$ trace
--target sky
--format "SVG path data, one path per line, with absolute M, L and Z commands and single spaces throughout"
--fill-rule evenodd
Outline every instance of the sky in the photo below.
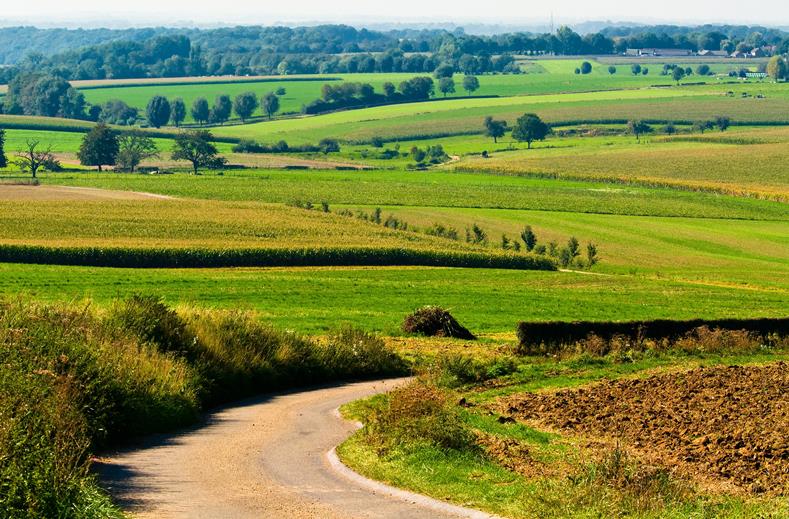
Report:
M 201 25 L 262 24 L 308 22 L 383 23 L 432 22 L 524 24 L 547 24 L 552 13 L 557 24 L 587 21 L 706 23 L 764 24 L 774 26 L 789 26 L 789 0 L 669 0 L 647 1 L 597 0 L 554 0 L 538 2 L 526 0 L 404 0 L 388 1 L 374 0 L 223 0 L 219 2 L 204 2 L 199 0 L 24 0 L 5 0 L 0 11 L 0 21 L 24 21 L 38 25 L 100 26 L 147 25 Z

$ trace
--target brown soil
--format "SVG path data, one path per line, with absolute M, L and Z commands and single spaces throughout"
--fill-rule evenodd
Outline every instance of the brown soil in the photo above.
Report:
M 547 394 L 526 393 L 503 399 L 498 403 L 499 411 L 527 420 L 587 437 L 621 441 L 642 458 L 719 489 L 760 494 L 789 495 L 789 363 L 779 362 L 765 366 L 700 368 L 685 372 L 656 375 L 648 378 L 607 381 L 583 388 Z

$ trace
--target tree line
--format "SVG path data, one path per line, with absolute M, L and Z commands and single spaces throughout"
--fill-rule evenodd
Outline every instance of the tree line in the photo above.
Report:
M 144 161 L 154 158 L 159 158 L 161 153 L 155 141 L 141 130 L 137 129 L 121 132 L 101 123 L 93 127 L 82 139 L 77 155 L 81 165 L 95 167 L 101 172 L 104 166 L 114 166 L 121 171 L 134 172 Z M 170 157 L 174 161 L 185 161 L 190 163 L 195 175 L 203 168 L 214 169 L 223 167 L 227 162 L 219 153 L 214 143 L 212 134 L 206 129 L 180 132 L 174 139 Z M 55 156 L 51 145 L 44 146 L 38 139 L 28 139 L 23 147 L 10 162 L 17 166 L 20 170 L 31 173 L 33 178 L 37 178 L 37 173 L 42 170 L 53 172 L 62 170 L 62 166 Z M 4 151 L 5 137 L 5 130 L 0 129 L 0 168 L 6 167 L 9 163 Z
M 42 48 L 34 42 L 24 58 L 15 60 L 15 66 L 0 69 L 0 83 L 7 83 L 17 75 L 32 72 L 45 72 L 67 80 L 110 79 L 151 77 L 180 77 L 204 75 L 300 74 L 374 72 L 397 72 L 430 73 L 443 63 L 450 63 L 459 71 L 469 74 L 520 71 L 511 55 L 557 54 L 562 55 L 605 54 L 621 53 L 628 48 L 658 48 L 747 50 L 764 45 L 775 45 L 780 53 L 789 53 L 789 35 L 776 29 L 708 26 L 689 31 L 680 27 L 641 28 L 624 31 L 607 30 L 582 36 L 568 27 L 562 27 L 553 34 L 512 33 L 483 36 L 438 30 L 426 31 L 374 31 L 335 25 L 314 27 L 238 27 L 207 30 L 193 29 L 148 29 L 135 33 L 120 33 L 111 41 L 97 44 L 86 36 L 85 43 L 65 52 L 49 53 L 49 47 Z M 21 39 L 16 39 L 12 46 L 18 49 Z M 0 28 L 0 43 L 5 33 Z M 19 36 L 19 28 L 11 34 Z
M 115 125 L 132 126 L 141 121 L 139 110 L 120 99 L 112 99 L 101 105 L 88 105 L 83 94 L 74 88 L 64 79 L 44 74 L 29 74 L 13 78 L 4 101 L 0 108 L 1 113 L 80 119 Z M 181 97 L 170 100 L 162 96 L 155 96 L 150 99 L 146 107 L 143 122 L 152 127 L 159 128 L 168 124 L 178 127 L 186 120 L 187 110 L 198 124 L 225 124 L 234 112 L 242 121 L 254 116 L 259 107 L 263 114 L 271 118 L 280 110 L 280 97 L 286 94 L 284 87 L 260 96 L 253 92 L 244 92 L 233 98 L 224 94 L 217 95 L 212 106 L 205 97 L 196 98 L 189 109 Z

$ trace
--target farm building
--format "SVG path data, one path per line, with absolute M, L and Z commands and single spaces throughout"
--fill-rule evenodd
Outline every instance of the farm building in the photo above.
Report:
M 624 55 L 633 56 L 679 57 L 692 55 L 692 51 L 685 49 L 668 49 L 646 48 L 644 49 L 627 49 Z

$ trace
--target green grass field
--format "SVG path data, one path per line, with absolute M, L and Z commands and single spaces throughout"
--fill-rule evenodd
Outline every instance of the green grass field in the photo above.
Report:
M 431 171 L 288 171 L 264 170 L 254 171 L 227 172 L 221 176 L 209 173 L 195 177 L 185 174 L 152 176 L 85 173 L 46 173 L 41 176 L 41 182 L 48 184 L 147 192 L 189 198 L 287 203 L 296 200 L 351 205 L 472 207 L 611 214 L 785 220 L 789 218 L 785 205 L 770 201 L 690 191 L 632 186 L 613 186 L 607 183 L 556 180 L 513 176 Z
M 161 95 L 171 98 L 182 97 L 189 107 L 196 98 L 204 97 L 211 102 L 217 95 L 224 94 L 234 97 L 243 92 L 251 91 L 261 95 L 284 87 L 288 93 L 281 98 L 281 112 L 300 112 L 301 106 L 319 97 L 322 85 L 336 80 L 372 84 L 380 93 L 385 82 L 397 84 L 418 75 L 431 75 L 427 73 L 403 73 L 377 74 L 340 74 L 290 77 L 242 78 L 221 79 L 201 78 L 181 80 L 176 85 L 168 84 L 169 81 L 141 83 L 125 86 L 128 81 L 108 82 L 76 82 L 75 86 L 82 89 L 87 101 L 93 104 L 102 104 L 111 99 L 122 99 L 131 106 L 143 109 L 152 96 Z M 575 64 L 558 60 L 548 73 L 529 73 L 518 75 L 480 75 L 480 89 L 472 94 L 478 96 L 508 96 L 595 91 L 613 88 L 618 89 L 638 88 L 655 85 L 667 85 L 673 83 L 669 77 L 657 75 L 657 69 L 653 76 L 634 76 L 623 73 L 611 77 L 602 65 L 595 67 L 592 74 L 579 77 L 573 73 Z M 461 88 L 462 75 L 455 75 L 456 91 L 451 97 L 467 95 Z M 439 92 L 436 97 L 443 97 Z M 191 122 L 191 115 L 186 120 Z
M 86 172 L 42 173 L 42 184 L 154 193 L 180 198 L 172 201 L 71 202 L 3 202 L 2 242 L 17 245 L 185 248 L 320 247 L 332 245 L 465 250 L 465 244 L 412 232 L 398 233 L 350 218 L 281 207 L 294 201 L 327 202 L 333 211 L 348 208 L 397 216 L 414 228 L 426 228 L 435 223 L 452 226 L 461 233 L 476 222 L 488 232 L 488 251 L 497 251 L 502 233 L 515 239 L 524 225 L 532 225 L 542 242 L 565 243 L 570 236 L 599 245 L 602 263 L 580 279 L 652 292 L 658 286 L 675 284 L 691 294 L 706 290 L 734 291 L 733 299 L 767 297 L 771 301 L 766 309 L 746 304 L 737 312 L 785 313 L 787 306 L 787 223 L 786 127 L 780 126 L 789 111 L 789 89 L 782 85 L 703 78 L 706 84 L 676 86 L 652 62 L 650 76 L 632 76 L 624 65 L 614 76 L 607 73 L 607 63 L 594 62 L 591 75 L 574 75 L 575 61 L 538 59 L 523 64 L 527 74 L 482 76 L 480 94 L 500 97 L 440 100 L 340 112 L 318 116 L 213 128 L 216 136 L 299 143 L 335 136 L 347 141 L 365 141 L 375 136 L 398 140 L 402 152 L 415 145 L 441 144 L 457 160 L 427 171 L 407 171 L 410 156 L 383 161 L 369 144 L 344 144 L 341 152 L 326 158 L 304 153 L 294 157 L 320 168 L 334 168 L 332 160 L 372 167 L 371 171 L 247 169 L 189 175 L 126 175 Z M 250 80 L 246 82 L 181 84 L 85 85 L 89 101 L 119 97 L 140 106 L 153 94 L 209 97 L 222 89 L 285 89 L 292 107 L 317 96 L 322 81 Z M 496 145 L 480 134 L 483 116 L 492 115 L 510 120 L 532 110 L 551 122 L 570 123 L 529 151 L 505 138 Z M 693 134 L 682 124 L 678 136 L 649 135 L 639 142 L 624 133 L 624 124 L 602 124 L 636 118 L 686 122 L 727 114 L 736 123 L 771 123 L 779 126 L 737 126 L 724 133 Z M 55 120 L 45 131 L 9 129 L 6 149 L 13 150 L 30 138 L 52 143 L 58 153 L 72 162 L 82 135 L 55 130 L 68 121 Z M 395 84 L 413 74 L 338 75 L 340 80 Z M 389 328 L 404 304 L 374 322 L 377 329 Z M 371 297 L 384 297 L 385 290 L 372 279 L 367 286 Z M 167 163 L 170 140 L 158 138 L 163 163 Z M 82 280 L 68 294 L 91 293 L 90 284 Z M 405 270 L 404 282 L 417 271 L 431 277 L 444 270 Z M 319 327 L 334 319 L 327 313 L 319 326 L 309 317 L 303 329 Z M 339 284 L 326 289 L 331 299 L 344 296 Z M 294 280 L 318 271 L 285 270 Z M 681 307 L 700 312 L 701 300 L 695 306 L 683 295 Z M 19 118 L 17 124 L 49 124 L 47 120 Z M 489 290 L 512 290 L 491 277 Z M 339 271 L 376 277 L 376 269 Z M 10 169 L 5 181 L 16 181 L 24 176 Z M 672 304 L 666 315 L 689 315 Z M 247 276 L 268 276 L 272 271 L 252 270 Z M 252 160 L 253 156 L 229 155 L 231 161 Z M 231 144 L 219 144 L 221 153 L 229 154 Z M 161 279 L 168 279 L 168 271 L 152 271 Z M 215 271 L 214 280 L 235 271 Z M 211 304 L 211 299 L 199 294 L 195 300 Z M 78 272 L 77 267 L 46 267 Z M 103 270 L 118 278 L 124 271 Z M 572 318 L 563 310 L 550 315 Z
M 599 276 L 582 273 L 551 273 L 477 269 L 397 268 L 157 269 L 123 269 L 4 264 L 0 268 L 0 292 L 7 295 L 23 293 L 42 300 L 69 300 L 89 297 L 102 305 L 113 298 L 135 293 L 162 295 L 171 304 L 195 304 L 200 306 L 257 310 L 263 320 L 284 328 L 319 334 L 345 323 L 388 334 L 400 334 L 399 327 L 406 314 L 423 305 L 436 304 L 450 308 L 457 318 L 475 332 L 486 334 L 513 334 L 518 321 L 566 319 L 617 320 L 657 318 L 734 317 L 783 316 L 788 308 L 786 291 L 723 287 L 628 276 Z

